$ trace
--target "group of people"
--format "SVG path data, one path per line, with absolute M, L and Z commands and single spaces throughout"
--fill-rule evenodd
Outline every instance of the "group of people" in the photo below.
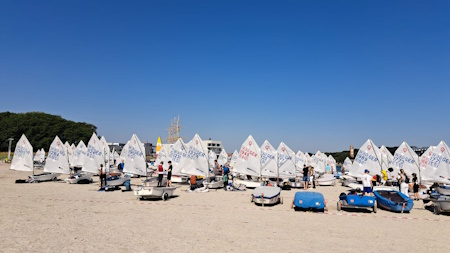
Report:
M 314 167 L 310 166 L 308 167 L 305 165 L 304 164 L 303 171 L 303 176 L 304 190 L 306 190 L 310 187 L 308 186 L 311 185 L 311 188 L 315 188 L 315 176 Z
M 411 181 L 403 169 L 400 170 L 396 179 L 398 187 L 400 192 L 409 197 L 409 188 L 412 187 L 414 194 L 414 200 L 419 200 L 419 193 L 418 195 L 419 187 L 419 181 L 416 173 L 412 173 L 412 179 Z M 364 194 L 370 194 L 374 186 L 378 180 L 378 175 L 373 176 L 373 177 L 369 175 L 369 170 L 366 169 L 364 175 L 362 179 L 363 186 L 363 190 Z M 386 182 L 391 182 L 396 180 L 392 174 L 393 168 L 389 168 L 387 174 L 386 172 L 385 178 Z
M 158 178 L 158 182 L 157 186 L 160 187 L 164 186 L 163 185 L 162 183 L 164 174 L 167 173 L 167 176 L 166 187 L 172 187 L 172 179 L 171 181 L 172 173 L 172 165 L 171 161 L 168 161 L 169 166 L 166 172 L 164 170 L 163 166 L 164 162 L 162 161 L 161 161 L 158 167 L 158 172 L 157 170 Z

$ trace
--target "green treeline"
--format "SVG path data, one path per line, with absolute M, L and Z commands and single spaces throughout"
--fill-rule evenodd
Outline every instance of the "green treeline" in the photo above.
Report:
M 86 143 L 88 142 L 93 132 L 96 132 L 97 127 L 91 124 L 80 122 L 76 122 L 64 119 L 60 116 L 39 112 L 17 113 L 5 112 L 0 112 L 0 151 L 8 151 L 8 138 L 14 138 L 12 145 L 12 150 L 14 152 L 15 144 L 20 138 L 22 134 L 25 134 L 33 147 L 34 151 L 43 147 L 47 152 L 56 134 L 63 142 L 67 141 L 71 144 L 73 143 L 77 144 L 81 139 Z

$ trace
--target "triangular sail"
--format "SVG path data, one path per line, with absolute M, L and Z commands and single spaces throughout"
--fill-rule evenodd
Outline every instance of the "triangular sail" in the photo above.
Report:
M 51 144 L 46 161 L 44 168 L 44 172 L 59 173 L 66 174 L 70 174 L 70 170 L 68 160 L 67 149 L 58 136 L 57 135 Z
M 35 152 L 35 156 L 33 158 L 34 163 L 35 162 L 39 162 L 41 151 L 42 150 L 38 150 Z
M 186 146 L 187 155 L 182 165 L 181 173 L 192 175 L 201 176 L 208 176 L 209 172 L 208 157 L 207 159 L 208 150 L 203 146 L 203 142 L 199 135 L 195 134 L 193 138 Z
M 162 147 L 161 138 L 159 135 L 157 142 L 156 149 L 156 154 L 158 155 Z
M 312 156 L 314 171 L 321 173 L 323 173 L 326 171 L 327 157 L 325 154 L 321 153 L 321 151 L 317 151 L 313 158 Z
M 143 176 L 147 176 L 147 171 L 146 166 L 147 166 L 145 158 L 145 151 L 144 147 L 142 143 L 136 135 L 137 134 L 133 134 L 130 140 L 126 143 L 127 149 L 126 147 L 126 152 L 122 151 L 124 162 L 124 167 L 123 172 Z
M 332 155 L 329 155 L 327 161 L 330 168 L 330 172 L 336 172 L 336 161 Z
M 181 138 L 179 138 L 172 147 L 169 154 L 169 159 L 172 163 L 172 174 L 175 175 L 183 175 L 181 172 L 182 166 L 187 155 L 185 145 Z
M 215 165 L 214 161 L 217 159 L 217 156 L 215 152 L 211 150 L 208 153 L 208 158 L 209 166 L 213 172 L 213 169 L 212 169 Z
M 419 160 L 418 156 L 411 148 L 406 142 L 403 142 L 397 149 L 394 154 L 394 158 L 392 162 L 392 168 L 394 168 L 395 173 L 397 173 L 402 169 L 404 170 L 407 175 L 411 176 L 412 172 L 419 176 Z
M 82 159 L 83 159 L 82 171 L 88 172 L 96 174 L 98 173 L 101 165 L 103 165 L 103 168 L 106 170 L 104 162 L 102 149 L 100 145 L 100 141 L 95 133 L 93 133 L 89 141 L 87 146 L 87 150 Z
M 165 144 L 163 145 L 162 145 L 160 150 L 155 161 L 156 166 L 159 166 L 161 162 L 163 162 L 163 166 L 164 170 L 167 170 L 169 166 L 168 164 L 169 158 L 169 145 Z
M 285 143 L 281 142 L 277 150 L 278 170 L 278 177 L 283 178 L 290 178 L 295 177 L 296 172 L 295 159 L 295 154 Z
M 238 159 L 239 154 L 237 150 L 235 150 L 232 155 L 230 162 L 230 167 L 233 168 L 235 167 L 237 159 Z
M 104 136 L 103 135 L 100 139 L 100 145 L 103 156 L 104 161 L 105 165 L 105 167 L 109 169 L 110 165 L 110 149 Z
M 219 154 L 218 163 L 219 165 L 223 166 L 227 163 L 228 159 L 228 155 L 226 151 L 224 150 L 226 149 L 222 149 L 221 153 Z
M 313 164 L 311 156 L 310 157 L 309 153 L 306 152 L 305 154 L 306 164 L 308 166 L 314 166 L 311 164 Z
M 14 170 L 23 171 L 33 171 L 33 148 L 32 146 L 25 135 L 23 134 L 19 140 L 16 144 L 15 150 L 10 169 Z
M 343 168 L 347 171 L 349 171 L 353 164 L 349 157 L 346 157 L 343 164 Z
M 387 148 L 383 145 L 380 147 L 380 151 L 381 157 L 380 156 L 382 168 L 383 169 L 387 171 L 387 169 L 392 167 L 392 162 L 394 158 L 394 157 Z
M 277 152 L 270 143 L 266 140 L 265 141 L 261 146 L 260 148 L 261 152 L 261 176 L 272 177 L 277 177 L 278 175 L 277 153 Z
M 432 155 L 432 153 L 436 148 L 436 146 L 431 146 L 420 156 L 419 160 L 420 164 L 420 169 L 422 170 L 426 169 L 427 166 L 430 159 Z
M 421 171 L 421 175 L 422 179 L 426 180 L 430 180 L 434 181 L 439 182 L 449 183 L 450 179 L 450 152 L 449 148 L 445 142 L 441 141 L 432 152 L 425 170 Z
M 260 154 L 260 149 L 258 145 L 251 135 L 245 140 L 245 141 L 242 145 L 234 168 L 234 172 L 247 175 L 256 176 L 260 176 L 261 171 Z
M 305 155 L 302 151 L 298 151 L 296 155 L 295 164 L 296 162 L 296 175 L 302 175 L 304 165 L 307 165 L 307 160 Z
M 368 169 L 371 175 L 380 174 L 381 172 L 381 163 L 379 158 L 381 153 L 378 147 L 369 139 L 361 146 L 361 147 L 358 151 L 357 155 L 353 163 L 353 165 L 349 171 L 349 175 L 356 177 L 363 177 L 365 169 Z
M 70 165 L 73 167 L 82 167 L 84 163 L 84 156 L 85 156 L 87 152 L 87 148 L 84 142 L 81 140 L 78 144 L 74 152 L 73 159 L 73 163 Z

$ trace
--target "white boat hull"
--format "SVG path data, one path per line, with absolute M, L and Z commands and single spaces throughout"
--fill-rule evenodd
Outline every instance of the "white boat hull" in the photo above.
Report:
M 336 184 L 336 179 L 330 179 L 326 178 L 328 179 L 320 179 L 316 180 L 316 184 L 318 184 L 320 186 L 335 186 Z
M 126 183 L 125 182 L 130 180 L 130 177 L 126 176 L 123 176 L 118 179 L 112 180 L 107 180 L 106 186 L 107 185 L 109 187 L 113 187 L 122 186 Z
M 260 182 L 250 181 L 238 179 L 237 179 L 233 182 L 238 185 L 239 185 L 239 184 L 247 186 L 245 187 L 247 188 L 255 188 L 260 186 L 263 184 Z
M 159 187 L 149 186 L 151 187 L 146 186 L 142 186 L 139 188 L 134 190 L 134 194 L 141 200 L 141 199 L 162 198 L 164 201 L 173 196 L 174 190 L 175 192 L 176 187 Z
M 49 173 L 45 172 L 45 173 L 37 175 L 30 176 L 29 179 L 30 182 L 39 182 L 52 181 L 56 181 L 58 176 L 62 175 L 58 173 Z
M 186 176 L 172 176 L 171 181 L 174 183 L 188 183 L 188 177 Z
M 70 184 L 87 183 L 91 183 L 93 182 L 91 174 L 86 174 L 82 173 L 84 174 L 76 174 L 65 179 L 64 181 Z

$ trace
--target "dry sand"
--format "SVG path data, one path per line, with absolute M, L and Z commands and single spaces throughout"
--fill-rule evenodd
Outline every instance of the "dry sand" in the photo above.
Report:
M 339 193 L 346 191 L 345 187 L 318 187 L 316 190 L 322 193 L 329 202 L 329 212 L 324 214 L 305 212 L 295 212 L 289 208 L 296 190 L 282 191 L 285 204 L 271 207 L 259 207 L 250 202 L 251 189 L 244 192 L 226 192 L 219 190 L 206 193 L 186 193 L 187 185 L 182 185 L 176 192 L 176 197 L 164 202 L 160 200 L 148 201 L 138 201 L 132 192 L 97 192 L 97 183 L 88 185 L 69 185 L 62 181 L 33 184 L 15 184 L 15 179 L 25 179 L 30 173 L 9 170 L 9 165 L 2 163 L 0 167 L 0 252 L 190 252 L 370 252 L 444 252 L 450 250 L 450 217 L 445 215 L 436 216 L 424 209 L 421 202 L 416 202 L 411 214 L 399 214 L 381 210 L 377 214 L 357 212 L 336 212 L 336 203 Z M 132 184 L 140 183 L 141 179 L 133 179 Z

